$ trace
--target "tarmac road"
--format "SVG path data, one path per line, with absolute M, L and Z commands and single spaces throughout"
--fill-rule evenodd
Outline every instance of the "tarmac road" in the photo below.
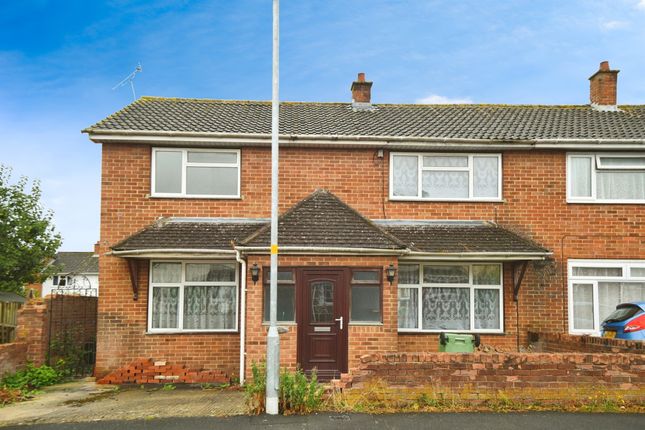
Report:
M 20 426 L 0 427 L 4 430 L 14 429 L 45 430 L 188 430 L 234 430 L 267 428 L 268 429 L 350 429 L 354 430 L 367 429 L 404 429 L 489 430 L 519 429 L 523 430 L 544 429 L 590 430 L 597 429 L 605 430 L 616 429 L 633 430 L 645 428 L 645 414 L 596 414 L 541 412 L 529 413 L 445 413 L 373 415 L 361 414 L 316 414 L 304 416 L 239 416 L 224 418 L 209 417 L 197 418 L 172 418 L 141 420 L 102 421 L 78 423 L 34 424 Z

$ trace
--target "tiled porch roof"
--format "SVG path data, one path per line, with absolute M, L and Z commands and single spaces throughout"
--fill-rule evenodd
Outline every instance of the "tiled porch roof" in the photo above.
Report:
M 496 224 L 478 221 L 462 222 L 409 220 L 405 221 L 379 220 L 374 222 L 366 218 L 328 191 L 318 190 L 281 215 L 279 219 L 279 244 L 282 249 L 355 249 L 358 254 L 360 250 L 422 254 L 542 254 L 546 256 L 550 252 L 534 242 Z M 260 252 L 269 250 L 270 226 L 267 219 L 203 218 L 170 218 L 156 223 L 131 236 L 112 247 L 116 253 L 142 250 L 171 251 L 175 252 L 183 250 L 232 251 L 234 247 L 247 252 Z
M 436 254 L 452 253 L 548 253 L 549 251 L 532 241 L 496 224 L 488 222 L 443 222 L 396 221 L 380 223 L 385 229 L 406 243 L 413 251 Z

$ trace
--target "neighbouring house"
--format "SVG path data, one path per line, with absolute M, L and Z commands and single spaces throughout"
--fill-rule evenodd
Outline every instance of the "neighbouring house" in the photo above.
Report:
M 362 73 L 351 86 L 351 103 L 285 102 L 280 107 L 280 187 L 278 319 L 287 331 L 281 335 L 281 365 L 315 369 L 326 379 L 355 368 L 367 353 L 437 351 L 439 331 L 479 333 L 483 343 L 515 351 L 528 342 L 527 331 L 598 335 L 603 317 L 619 302 L 645 299 L 645 106 L 617 106 L 617 72 L 604 61 L 590 79 L 590 105 L 562 106 L 373 104 L 371 86 Z M 112 375 L 107 382 L 121 382 L 145 364 L 130 365 L 137 357 L 158 361 L 161 370 L 183 365 L 182 382 L 198 374 L 248 377 L 251 362 L 261 361 L 265 354 L 269 252 L 271 106 L 269 102 L 143 97 L 85 130 L 91 140 L 102 145 L 102 195 L 100 253 L 100 286 L 96 376 Z
M 99 267 L 98 263 L 99 257 L 95 252 L 58 252 L 51 264 L 57 267 L 56 273 L 42 282 L 42 287 L 41 295 L 44 297 L 52 294 L 52 292 L 59 294 L 77 294 L 95 296 L 98 294 L 99 282 Z

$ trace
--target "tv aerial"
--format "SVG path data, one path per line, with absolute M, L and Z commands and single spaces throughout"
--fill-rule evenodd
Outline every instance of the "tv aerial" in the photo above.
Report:
M 133 81 L 137 73 L 143 72 L 142 71 L 142 67 L 140 63 L 138 63 L 138 64 L 132 73 L 131 73 L 125 78 L 120 82 L 112 88 L 112 90 L 116 90 L 116 89 L 126 85 L 129 83 L 129 84 L 131 88 L 134 102 L 136 99 L 136 95 Z

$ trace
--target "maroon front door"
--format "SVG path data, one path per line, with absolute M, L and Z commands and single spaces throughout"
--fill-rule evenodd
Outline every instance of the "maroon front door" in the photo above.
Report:
M 347 292 L 346 288 L 347 282 L 346 272 L 342 269 L 304 269 L 300 278 L 301 282 L 300 319 L 298 326 L 298 361 L 305 372 L 309 373 L 316 368 L 319 380 L 327 380 L 338 377 L 342 373 L 347 372 L 347 325 L 348 321 Z

